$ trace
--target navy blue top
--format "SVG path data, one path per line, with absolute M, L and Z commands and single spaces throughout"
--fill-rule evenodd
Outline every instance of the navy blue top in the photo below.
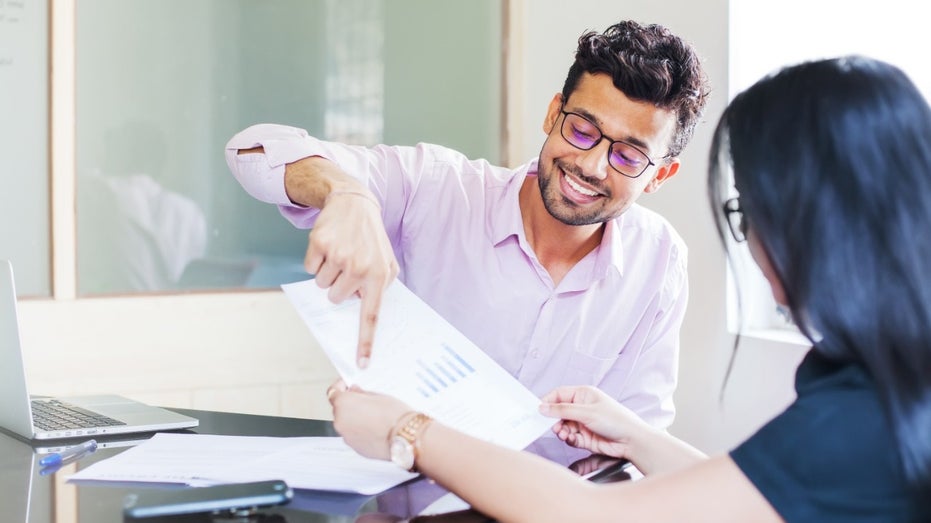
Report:
M 786 522 L 897 522 L 917 520 L 921 500 L 909 495 L 891 427 L 886 418 L 870 376 L 860 365 L 832 362 L 813 350 L 806 355 L 796 374 L 797 399 L 781 414 L 772 420 L 729 454 L 738 466 Z

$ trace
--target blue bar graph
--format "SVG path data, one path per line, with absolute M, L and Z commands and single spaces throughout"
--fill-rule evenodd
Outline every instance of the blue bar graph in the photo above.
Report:
M 443 346 L 446 351 L 451 355 L 470 372 L 475 372 L 474 368 L 473 368 L 453 349 L 444 343 Z
M 419 381 L 417 388 L 418 392 L 425 397 L 429 397 L 447 388 L 475 372 L 473 367 L 453 349 L 446 344 L 442 344 L 443 351 L 435 361 L 415 360 L 420 369 L 415 373 Z

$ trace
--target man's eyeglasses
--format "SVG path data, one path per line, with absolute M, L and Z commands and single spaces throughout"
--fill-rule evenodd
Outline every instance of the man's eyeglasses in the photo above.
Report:
M 732 198 L 723 203 L 723 210 L 725 218 L 729 226 L 730 231 L 736 242 L 742 242 L 746 241 L 747 227 L 747 223 L 742 212 L 738 198 Z
M 626 142 L 612 139 L 604 135 L 599 127 L 582 115 L 561 109 L 564 119 L 561 126 L 561 135 L 568 143 L 581 150 L 590 150 L 597 146 L 602 140 L 606 139 L 611 143 L 607 154 L 609 166 L 621 174 L 630 178 L 637 178 L 651 166 L 655 164 L 648 155 L 635 146 Z

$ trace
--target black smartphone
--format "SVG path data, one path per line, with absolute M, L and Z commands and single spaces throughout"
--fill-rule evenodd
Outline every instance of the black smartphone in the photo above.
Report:
M 260 508 L 285 504 L 293 498 L 293 491 L 284 481 L 278 480 L 228 484 L 205 487 L 194 487 L 169 489 L 151 488 L 128 494 L 124 499 L 124 515 L 133 519 L 198 513 L 216 513 L 225 512 L 237 516 L 250 514 Z

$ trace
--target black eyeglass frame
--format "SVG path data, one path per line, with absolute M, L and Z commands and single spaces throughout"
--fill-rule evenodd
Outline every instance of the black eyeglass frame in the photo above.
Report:
M 624 140 L 616 140 L 606 135 L 597 125 L 584 115 L 570 111 L 566 111 L 563 104 L 560 108 L 560 112 L 563 117 L 563 121 L 560 125 L 560 134 L 565 141 L 574 147 L 580 150 L 587 151 L 595 148 L 604 140 L 609 140 L 609 145 L 607 155 L 608 164 L 618 173 L 628 178 L 635 179 L 639 177 L 651 167 L 658 164 L 639 147 Z M 638 174 L 632 176 L 623 172 L 614 165 L 611 160 L 611 155 L 613 147 L 616 142 L 627 146 L 638 152 L 647 160 L 647 164 L 643 168 Z M 566 136 L 565 129 L 566 122 L 569 115 L 580 118 L 589 123 L 600 135 L 598 139 L 593 141 L 592 145 L 587 148 L 576 145 L 573 140 Z M 661 160 L 669 159 L 670 154 L 661 158 Z
M 734 240 L 738 243 L 746 242 L 747 238 L 747 223 L 740 205 L 739 198 L 735 197 L 725 201 L 722 206 L 724 216 Z

